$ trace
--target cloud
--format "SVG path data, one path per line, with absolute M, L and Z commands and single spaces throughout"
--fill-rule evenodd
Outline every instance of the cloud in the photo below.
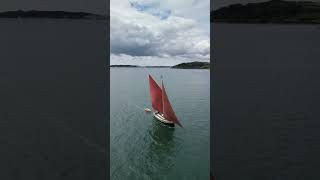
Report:
M 167 19 L 171 14 L 171 10 L 167 9 L 161 7 L 159 2 L 152 1 L 146 2 L 133 1 L 131 2 L 130 3 L 131 7 L 135 8 L 137 10 L 142 12 L 146 12 L 154 16 L 156 16 L 160 18 L 162 20 Z
M 209 61 L 210 53 L 209 20 L 206 22 L 202 15 L 195 15 L 191 19 L 190 14 L 193 5 L 198 8 L 203 7 L 203 1 L 200 3 L 188 0 L 184 1 L 166 1 L 134 0 L 136 1 L 122 0 L 111 0 L 110 24 L 111 60 L 111 64 L 118 64 L 124 62 L 123 58 L 129 59 L 130 64 L 138 64 L 142 62 L 159 63 L 180 62 L 193 61 L 191 60 Z M 201 12 L 193 14 L 203 14 Z M 206 13 L 209 15 L 209 9 Z M 186 4 L 181 3 L 186 1 Z

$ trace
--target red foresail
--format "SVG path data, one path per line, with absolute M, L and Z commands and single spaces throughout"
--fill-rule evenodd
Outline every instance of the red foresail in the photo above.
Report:
M 155 81 L 151 76 L 152 75 L 149 75 L 149 79 L 150 91 L 152 106 L 153 108 L 161 113 L 163 113 L 162 95 L 162 91 L 158 84 Z
M 163 81 L 162 84 L 162 98 L 163 108 L 163 112 L 165 119 L 166 119 L 175 123 L 182 127 L 182 126 L 176 116 L 171 105 L 166 93 L 165 88 L 163 84 Z

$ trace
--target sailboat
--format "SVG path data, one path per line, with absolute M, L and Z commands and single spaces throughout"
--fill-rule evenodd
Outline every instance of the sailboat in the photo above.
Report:
M 162 80 L 162 88 L 160 88 L 160 87 L 152 77 L 149 73 L 149 80 L 150 92 L 151 100 L 153 111 L 153 116 L 159 121 L 164 124 L 169 126 L 174 127 L 177 123 L 181 128 L 182 126 L 175 114 L 172 107 L 167 95 L 164 85 Z

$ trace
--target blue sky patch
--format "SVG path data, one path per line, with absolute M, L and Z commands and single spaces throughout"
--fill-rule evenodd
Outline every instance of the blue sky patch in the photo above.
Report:
M 167 19 L 171 14 L 172 13 L 171 10 L 167 9 L 162 9 L 158 7 L 160 6 L 155 3 L 141 3 L 134 1 L 132 2 L 130 2 L 131 7 L 135 8 L 136 10 L 141 12 L 145 12 L 152 15 L 157 17 L 163 20 Z

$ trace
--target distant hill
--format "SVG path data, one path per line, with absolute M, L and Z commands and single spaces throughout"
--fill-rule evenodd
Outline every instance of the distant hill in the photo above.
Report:
M 121 67 L 138 68 L 168 68 L 185 69 L 209 69 L 210 67 L 210 63 L 208 62 L 202 62 L 194 61 L 196 62 L 183 63 L 172 66 L 147 66 L 129 65 L 111 65 L 108 67 Z
M 208 62 L 202 62 L 194 61 L 196 62 L 183 63 L 173 66 L 172 67 L 172 68 L 181 69 L 210 69 L 210 63 Z
M 289 23 L 316 24 L 320 23 L 320 4 L 315 2 L 305 1 L 294 1 L 274 0 L 258 3 L 249 3 L 244 5 L 240 4 L 235 4 L 212 11 L 210 15 L 211 22 L 216 22 L 239 23 Z
M 142 68 L 169 68 L 172 66 L 145 66 L 131 65 L 111 65 L 108 67 L 127 67 Z
M 108 67 L 138 67 L 140 66 L 134 65 L 111 65 Z
M 104 16 L 90 13 L 82 12 L 76 12 L 56 11 L 39 11 L 35 10 L 27 11 L 17 10 L 19 11 L 12 11 L 0 12 L 0 18 L 49 18 L 68 19 L 106 19 L 106 17 Z

